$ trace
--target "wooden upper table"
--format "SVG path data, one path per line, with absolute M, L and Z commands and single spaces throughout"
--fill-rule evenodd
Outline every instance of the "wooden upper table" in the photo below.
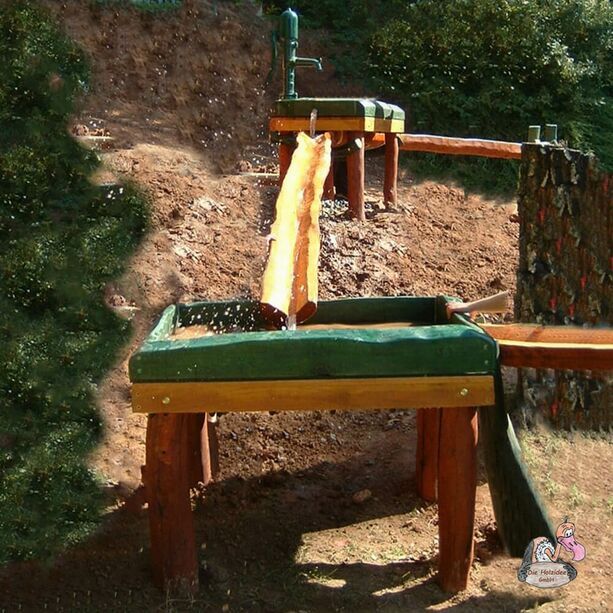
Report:
M 333 147 L 348 149 L 346 158 L 349 207 L 353 217 L 360 220 L 365 219 L 364 206 L 364 153 L 375 134 L 385 134 L 385 164 L 384 199 L 386 206 L 396 204 L 399 143 L 395 135 L 403 134 L 405 126 L 405 114 L 401 107 L 373 99 L 359 98 L 299 98 L 278 100 L 269 123 L 269 128 L 273 138 L 280 141 L 279 151 L 280 179 L 281 184 L 289 165 L 294 146 L 291 135 L 301 131 L 309 133 L 311 129 L 311 114 L 316 111 L 315 132 L 328 132 L 332 133 Z M 326 184 L 324 198 L 334 198 L 334 183 L 331 165 L 329 178 Z
M 152 561 L 156 580 L 160 586 L 179 585 L 190 592 L 198 588 L 198 566 L 189 491 L 203 476 L 202 465 L 210 465 L 205 412 L 225 411 L 418 408 L 417 480 L 419 493 L 428 500 L 439 500 L 439 581 L 444 589 L 457 592 L 466 586 L 473 553 L 473 532 L 476 479 L 477 407 L 493 405 L 497 347 L 494 340 L 459 314 L 448 320 L 446 312 L 447 297 L 408 297 L 352 299 L 322 302 L 309 324 L 319 327 L 341 324 L 341 328 L 262 331 L 259 302 L 196 303 L 169 307 L 151 334 L 129 361 L 134 411 L 149 413 L 144 479 L 149 505 Z M 226 333 L 187 339 L 173 336 L 173 331 L 198 324 L 224 329 Z M 376 327 L 391 322 L 406 322 L 396 327 Z

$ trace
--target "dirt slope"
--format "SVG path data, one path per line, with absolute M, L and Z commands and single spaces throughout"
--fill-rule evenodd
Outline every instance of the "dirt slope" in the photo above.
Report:
M 257 296 L 277 189 L 231 173 L 236 167 L 275 167 L 274 151 L 265 139 L 266 114 L 279 86 L 263 87 L 268 65 L 268 26 L 251 4 L 187 2 L 176 15 L 157 19 L 129 10 L 102 9 L 85 2 L 49 3 L 69 32 L 90 52 L 94 68 L 94 86 L 74 124 L 90 130 L 102 129 L 115 138 L 114 147 L 102 154 L 106 168 L 99 181 L 127 178 L 140 184 L 152 197 L 153 227 L 123 278 L 107 288 L 108 305 L 134 312 L 134 341 L 99 389 L 99 404 L 107 426 L 106 438 L 91 462 L 109 483 L 108 517 L 96 538 L 70 551 L 49 568 L 19 564 L 0 575 L 0 602 L 10 610 L 112 611 L 199 610 L 285 611 L 459 610 L 520 611 L 551 600 L 543 611 L 600 611 L 608 593 L 593 587 L 597 570 L 582 572 L 574 587 L 547 594 L 516 583 L 517 562 L 502 556 L 496 536 L 487 486 L 481 476 L 476 517 L 477 557 L 469 590 L 451 599 L 435 586 L 437 518 L 435 505 L 424 506 L 414 494 L 414 415 L 412 411 L 257 415 L 233 414 L 220 420 L 221 479 L 197 497 L 197 523 L 205 588 L 195 603 L 167 600 L 151 586 L 148 565 L 146 513 L 125 502 L 139 482 L 144 455 L 144 418 L 131 414 L 126 361 L 164 307 L 173 301 Z M 448 293 L 470 300 L 501 289 L 514 290 L 518 226 L 513 202 L 493 202 L 466 195 L 462 189 L 429 183 L 414 185 L 406 168 L 401 174 L 397 211 L 383 211 L 381 160 L 368 161 L 367 223 L 349 221 L 344 205 L 327 203 L 322 218 L 321 297 Z M 349 92 L 350 87 L 337 85 L 330 67 L 323 75 L 300 75 L 300 91 Z M 607 482 L 594 485 L 594 512 L 606 513 Z M 583 460 L 584 470 L 611 447 L 596 442 Z M 548 474 L 562 482 L 565 468 L 552 465 Z M 585 512 L 576 523 L 588 522 L 585 499 L 574 511 Z M 599 531 L 593 521 L 585 530 L 594 542 Z M 555 517 L 569 511 L 563 499 Z M 321 52 L 305 45 L 304 54 Z

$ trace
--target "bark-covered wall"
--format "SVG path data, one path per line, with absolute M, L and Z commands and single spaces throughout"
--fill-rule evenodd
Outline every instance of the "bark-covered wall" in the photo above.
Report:
M 594 157 L 553 145 L 527 144 L 523 147 L 518 194 L 520 225 L 520 258 L 516 304 L 517 321 L 560 325 L 565 324 L 590 326 L 613 325 L 613 176 L 599 171 Z M 535 371 L 528 368 L 520 373 L 520 394 L 527 417 L 544 416 L 555 425 L 565 428 L 610 428 L 613 423 L 613 373 Z

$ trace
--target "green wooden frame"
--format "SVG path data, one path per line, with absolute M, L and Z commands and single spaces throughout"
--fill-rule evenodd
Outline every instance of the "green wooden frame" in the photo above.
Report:
M 295 379 L 325 379 L 430 376 L 491 375 L 495 372 L 498 354 L 496 341 L 462 316 L 454 315 L 451 321 L 447 320 L 445 308 L 449 297 L 425 297 L 355 298 L 320 302 L 315 316 L 308 321 L 313 324 L 340 323 L 347 324 L 407 321 L 425 324 L 412 327 L 376 329 L 284 330 L 267 330 L 232 333 L 181 340 L 167 340 L 175 326 L 195 324 L 223 325 L 235 320 L 239 326 L 251 322 L 256 328 L 262 325 L 258 302 L 243 301 L 205 302 L 172 305 L 166 309 L 150 335 L 129 361 L 130 380 L 134 383 L 157 382 L 253 381 Z

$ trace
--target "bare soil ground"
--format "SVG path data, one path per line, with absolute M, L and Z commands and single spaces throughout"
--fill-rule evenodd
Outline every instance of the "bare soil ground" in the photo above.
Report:
M 220 420 L 221 474 L 217 482 L 193 495 L 204 588 L 194 601 L 173 600 L 152 587 L 150 578 L 146 512 L 130 496 L 139 483 L 144 458 L 145 418 L 131 413 L 127 360 L 166 304 L 179 300 L 257 297 L 277 188 L 232 172 L 237 168 L 275 169 L 274 151 L 265 139 L 266 116 L 278 87 L 265 88 L 268 25 L 248 3 L 235 8 L 188 1 L 177 15 L 160 18 L 96 7 L 84 2 L 46 3 L 57 13 L 68 32 L 92 54 L 94 86 L 74 124 L 115 137 L 113 147 L 102 154 L 105 170 L 96 181 L 132 180 L 152 197 L 152 229 L 122 278 L 108 288 L 105 298 L 110 307 L 134 313 L 134 338 L 99 389 L 99 405 L 106 423 L 106 437 L 91 460 L 108 489 L 108 512 L 98 534 L 49 564 L 16 564 L 0 572 L 0 611 L 347 611 L 483 610 L 488 611 L 604 611 L 611 606 L 611 519 L 613 515 L 611 464 L 613 445 L 602 437 L 552 434 L 544 430 L 524 436 L 526 459 L 556 522 L 569 514 L 588 553 L 574 582 L 562 589 L 537 590 L 516 581 L 519 561 L 506 557 L 497 538 L 487 483 L 481 466 L 476 508 L 476 557 L 468 590 L 451 597 L 436 585 L 437 506 L 425 504 L 415 495 L 415 420 L 413 411 L 233 414 Z M 342 203 L 327 203 L 321 219 L 320 297 L 447 293 L 471 300 L 502 289 L 514 290 L 518 231 L 515 202 L 485 200 L 454 186 L 412 182 L 410 169 L 402 169 L 397 211 L 382 208 L 382 166 L 378 159 L 367 161 L 368 222 L 351 222 Z M 329 94 L 349 92 L 328 68 L 320 87 Z M 306 79 L 305 94 L 314 77 Z

